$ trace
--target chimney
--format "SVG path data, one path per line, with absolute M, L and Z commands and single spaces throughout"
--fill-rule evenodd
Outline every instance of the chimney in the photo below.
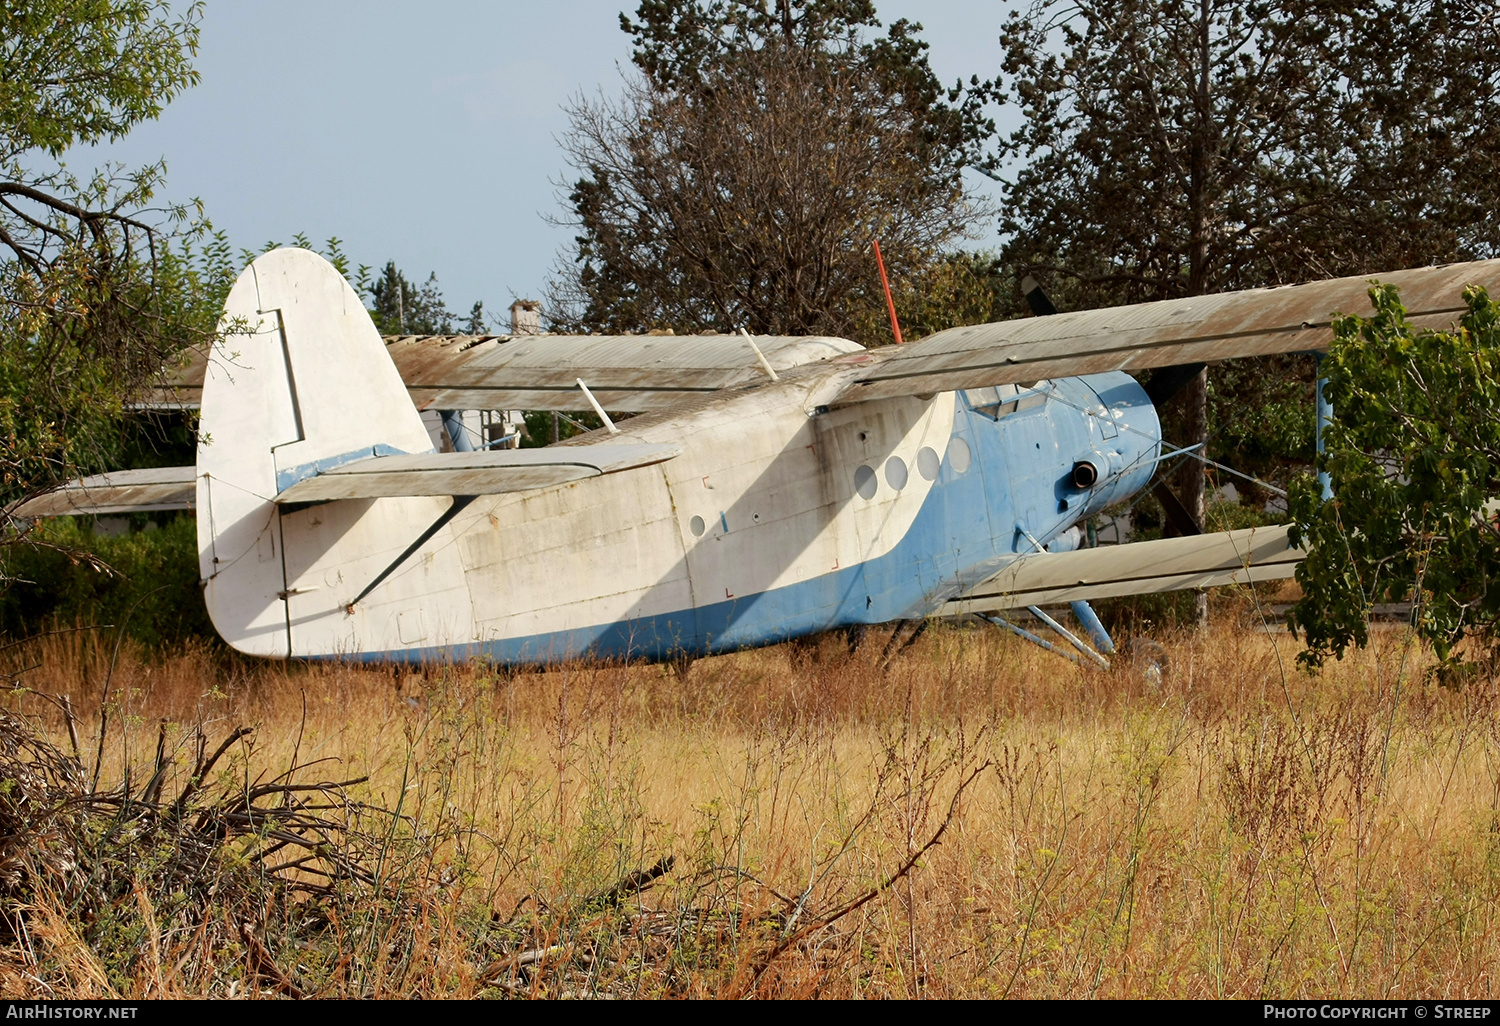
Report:
M 511 335 L 530 335 L 541 334 L 540 302 L 533 300 L 521 299 L 513 303 L 510 308 L 511 318 Z

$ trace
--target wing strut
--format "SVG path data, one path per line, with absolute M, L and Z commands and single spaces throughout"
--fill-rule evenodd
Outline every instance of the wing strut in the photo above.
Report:
M 585 383 L 581 376 L 577 381 L 577 385 L 600 419 L 610 435 L 620 434 L 620 430 L 611 419 Z
M 1208 365 L 1200 362 L 1163 367 L 1154 371 L 1144 386 L 1149 398 L 1158 409 L 1172 398 Z
M 1035 316 L 1050 316 L 1059 312 L 1034 277 L 1027 275 L 1022 279 L 1021 286 L 1027 304 Z
M 1095 612 L 1086 600 L 1075 600 L 1070 603 L 1072 612 L 1099 651 L 1106 655 L 1113 655 L 1116 649 L 1112 639 Z
M 1110 662 L 1100 653 L 1113 654 L 1115 650 L 1113 642 L 1098 617 L 1086 600 L 1074 600 L 1070 604 L 1073 613 L 1098 650 L 1090 649 L 1079 638 L 1034 604 L 1027 607 L 1028 612 L 1066 640 L 1082 654 L 1106 670 L 1110 669 Z M 1073 656 L 1012 623 L 988 614 L 979 615 L 1048 650 L 1077 661 Z M 1053 556 L 1048 549 L 1027 530 L 1023 524 L 1018 523 L 1017 528 L 1035 548 L 1037 557 Z M 1045 296 L 1032 280 L 1028 294 L 1040 295 L 1045 302 Z

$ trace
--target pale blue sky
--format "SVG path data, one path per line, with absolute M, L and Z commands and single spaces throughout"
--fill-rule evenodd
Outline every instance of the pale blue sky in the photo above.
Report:
M 634 0 L 572 0 L 550 3 L 436 0 L 426 3 L 361 0 L 208 0 L 197 62 L 202 82 L 118 145 L 69 153 L 68 165 L 79 172 L 105 157 L 136 165 L 165 157 L 169 166 L 167 199 L 202 198 L 210 216 L 236 246 L 253 247 L 303 231 L 318 241 L 336 234 L 353 260 L 378 265 L 392 258 L 414 279 L 435 270 L 451 307 L 463 313 L 478 298 L 492 316 L 502 315 L 514 296 L 537 297 L 568 231 L 546 224 L 542 215 L 561 212 L 553 184 L 566 170 L 554 138 L 567 125 L 559 106 L 575 92 L 616 91 L 630 49 L 617 17 Z M 934 68 L 942 80 L 994 75 L 999 63 L 998 30 L 1008 5 L 1000 0 L 876 0 L 883 21 L 904 17 L 923 22 Z

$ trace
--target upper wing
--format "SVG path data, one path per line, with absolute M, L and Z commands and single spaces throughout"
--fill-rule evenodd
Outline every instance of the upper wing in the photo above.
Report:
M 903 395 L 915 395 L 1102 372 L 1213 362 L 1239 357 L 1326 349 L 1332 336 L 1330 324 L 1333 314 L 1368 311 L 1367 293 L 1373 276 L 1358 276 L 1291 286 L 1253 290 L 952 328 L 903 346 L 876 362 L 839 397 L 840 404 Z M 1446 328 L 1465 310 L 1461 293 L 1465 284 L 1481 284 L 1500 296 L 1500 259 L 1394 272 L 1377 276 L 1380 282 L 1398 285 L 1413 324 Z
M 1291 577 L 1304 552 L 1290 545 L 1286 526 L 1271 526 L 1078 550 L 1064 553 L 1040 553 L 1021 557 L 988 580 L 947 603 L 938 613 L 950 615 L 1214 586 Z
M 349 499 L 406 496 L 468 496 L 525 491 L 656 464 L 680 455 L 681 449 L 672 445 L 599 443 L 527 449 L 371 457 L 322 471 L 287 487 L 275 497 L 281 505 Z
M 112 472 L 73 481 L 24 501 L 10 511 L 11 516 L 25 518 L 90 514 L 126 513 L 193 508 L 196 496 L 196 472 L 193 466 Z
M 465 343 L 437 338 L 399 338 L 388 347 L 418 408 L 463 409 L 591 410 L 576 383 L 581 379 L 606 410 L 641 412 L 666 408 L 688 396 L 765 381 L 767 377 L 756 355 L 757 347 L 775 372 L 861 350 L 859 346 L 845 339 L 817 337 L 756 336 L 754 348 L 743 335 L 690 336 L 537 336 Z
M 849 340 L 829 337 L 754 336 L 754 348 L 743 335 L 648 336 L 567 336 L 561 335 L 461 336 L 386 336 L 387 348 L 418 409 L 459 409 L 592 410 L 577 384 L 581 378 L 606 410 L 640 412 L 665 408 L 686 397 L 767 380 L 756 351 L 757 347 L 775 372 L 861 350 Z M 141 405 L 165 408 L 197 407 L 200 401 L 207 356 L 194 351 L 168 373 Z

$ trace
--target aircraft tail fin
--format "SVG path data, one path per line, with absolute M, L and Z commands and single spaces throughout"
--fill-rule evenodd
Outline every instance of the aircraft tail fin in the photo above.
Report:
M 284 248 L 261 255 L 243 271 L 229 295 L 204 384 L 197 455 L 200 569 L 210 616 L 224 638 L 241 651 L 273 656 L 290 654 L 290 630 L 277 493 L 320 470 L 379 454 L 431 452 L 431 441 L 378 332 L 358 296 L 331 263 L 307 250 Z

